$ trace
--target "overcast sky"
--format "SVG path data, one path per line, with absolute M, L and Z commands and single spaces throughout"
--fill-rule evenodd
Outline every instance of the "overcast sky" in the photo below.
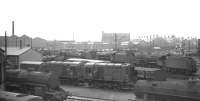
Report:
M 138 36 L 158 34 L 163 36 L 166 35 L 186 36 L 185 37 L 191 36 L 196 37 L 196 36 L 200 37 L 200 0 L 0 0 L 0 35 L 4 35 L 4 31 L 7 30 L 9 36 L 11 33 L 11 23 L 14 19 L 15 23 L 15 31 L 16 35 L 20 36 L 24 34 L 33 37 L 41 37 L 46 39 L 55 40 L 72 40 L 74 35 L 75 40 L 80 41 L 100 41 L 102 31 L 106 32 L 127 33 L 131 33 L 131 39 L 138 37 Z

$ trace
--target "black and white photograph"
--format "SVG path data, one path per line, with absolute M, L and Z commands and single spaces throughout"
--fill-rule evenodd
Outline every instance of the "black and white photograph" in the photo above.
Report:
M 0 0 L 0 101 L 200 101 L 200 0 Z

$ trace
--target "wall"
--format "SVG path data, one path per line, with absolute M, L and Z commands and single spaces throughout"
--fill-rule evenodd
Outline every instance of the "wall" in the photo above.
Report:
M 8 63 L 11 65 L 11 68 L 17 68 L 18 66 L 18 62 L 19 64 L 18 60 L 18 56 L 14 56 L 11 55 L 7 56 Z

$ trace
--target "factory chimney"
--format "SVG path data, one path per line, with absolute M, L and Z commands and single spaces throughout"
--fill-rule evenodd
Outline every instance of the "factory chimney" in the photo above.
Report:
M 198 39 L 197 44 L 197 50 L 199 56 L 200 54 L 200 39 Z
M 14 21 L 12 21 L 12 36 L 14 36 Z

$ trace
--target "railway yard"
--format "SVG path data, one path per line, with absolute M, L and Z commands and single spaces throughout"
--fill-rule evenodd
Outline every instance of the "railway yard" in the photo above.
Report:
M 0 5 L 0 101 L 200 101 L 200 14 L 198 13 L 200 9 L 200 1 L 196 0 L 1 0 Z
M 115 50 L 67 50 L 69 49 L 61 50 L 40 50 L 29 47 L 23 48 L 11 48 L 0 49 L 1 53 L 0 55 L 1 62 L 1 76 L 2 90 L 0 92 L 4 96 L 0 96 L 0 100 L 9 101 L 19 101 L 11 99 L 23 99 L 26 101 L 35 101 L 32 99 L 39 99 L 36 101 L 200 101 L 200 64 L 200 46 L 195 53 L 189 53 L 171 52 L 163 50 L 146 50 L 147 52 L 129 49 Z
M 148 101 L 153 99 L 163 101 L 176 101 L 181 99 L 183 101 L 189 101 L 187 100 L 197 101 L 200 99 L 198 96 L 199 89 L 197 89 L 200 83 L 198 79 L 199 64 L 199 59 L 197 58 L 194 59 L 190 57 L 186 56 L 175 55 L 169 56 L 166 55 L 165 57 L 159 57 L 145 58 L 136 60 L 134 64 L 126 62 L 114 62 L 106 60 L 91 59 L 75 58 L 69 58 L 63 61 L 43 61 L 39 62 L 29 61 L 22 61 L 19 66 L 19 69 L 7 69 L 5 73 L 6 73 L 6 78 L 5 87 L 7 91 L 16 92 L 27 94 L 31 94 L 42 97 L 44 100 L 57 101 L 124 101 Z

